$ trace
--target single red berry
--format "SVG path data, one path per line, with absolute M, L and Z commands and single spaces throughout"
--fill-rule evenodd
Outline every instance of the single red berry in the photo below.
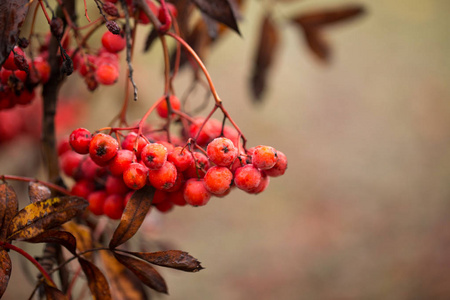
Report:
M 167 192 L 173 192 L 178 190 L 182 187 L 186 180 L 185 179 L 183 173 L 179 172 L 177 172 L 177 176 L 176 180 L 174 184 L 171 188 L 166 189 Z
M 64 139 L 59 142 L 57 147 L 58 155 L 59 156 L 60 156 L 64 153 L 69 151 L 72 150 L 72 149 L 68 140 L 66 139 Z
M 92 137 L 92 135 L 90 131 L 84 128 L 79 128 L 75 130 L 70 134 L 69 138 L 69 142 L 74 151 L 80 154 L 85 154 L 89 153 L 89 147 Z
M 21 105 L 25 105 L 30 104 L 35 97 L 35 95 L 34 90 L 30 91 L 28 89 L 24 88 L 18 97 L 16 97 L 16 103 Z
M 268 176 L 272 177 L 276 177 L 280 176 L 284 174 L 287 168 L 287 158 L 285 154 L 280 151 L 277 151 L 277 153 L 278 159 L 276 163 L 272 168 L 265 170 Z
M 261 172 L 253 165 L 246 165 L 244 166 L 239 168 L 235 171 L 234 176 L 234 182 L 237 187 L 242 190 L 249 192 L 254 189 L 257 188 L 261 181 L 261 176 L 262 178 Z
M 19 48 L 21 47 L 15 46 L 13 51 L 11 51 L 9 55 L 5 61 L 2 67 L 8 70 L 18 70 L 18 67 L 15 62 L 15 56 L 20 55 L 20 56 L 24 56 L 25 55 L 22 49 Z
M 198 118 L 190 125 L 188 134 L 190 138 L 196 139 L 196 143 L 201 146 L 203 146 L 207 144 L 211 141 L 217 136 L 217 132 L 215 123 L 220 122 L 214 119 L 210 119 L 203 125 L 205 118 Z
M 278 160 L 278 157 L 277 152 L 273 147 L 260 145 L 255 147 L 252 156 L 252 162 L 254 166 L 262 170 L 266 170 L 271 168 L 275 165 Z
M 98 66 L 95 72 L 95 78 L 98 83 L 105 85 L 111 85 L 115 83 L 118 80 L 119 76 L 119 71 L 118 67 L 113 64 L 105 63 L 103 63 Z
M 177 190 L 178 191 L 170 192 L 168 195 L 168 201 L 169 201 L 178 206 L 185 206 L 187 203 L 185 199 L 184 198 L 184 186 L 181 186 L 183 187 Z
M 108 196 L 106 192 L 104 191 L 95 191 L 89 195 L 87 199 L 89 203 L 88 207 L 91 212 L 96 215 L 103 215 L 103 211 L 105 200 Z
M 193 163 L 193 159 L 192 155 L 187 148 L 183 147 L 175 147 L 168 155 L 167 160 L 173 163 L 180 172 L 185 170 Z
M 68 176 L 69 176 L 73 178 L 76 174 L 79 167 L 84 157 L 81 155 L 73 151 L 67 151 L 60 156 L 60 166 L 64 173 Z
M 166 190 L 171 188 L 175 184 L 177 176 L 177 170 L 174 164 L 168 161 L 160 168 L 155 170 L 149 170 L 148 178 L 151 185 L 157 189 Z
M 167 201 L 168 197 L 168 192 L 161 190 L 156 189 L 153 196 L 152 203 L 153 204 L 159 204 L 164 202 Z
M 270 178 L 266 173 L 265 171 L 261 171 L 261 179 L 260 183 L 256 188 L 249 191 L 250 194 L 258 194 L 262 192 L 266 189 L 270 182 Z
M 162 118 L 167 118 L 168 116 L 168 108 L 167 101 L 165 96 L 164 96 L 157 101 L 160 101 L 157 107 L 156 108 L 158 115 Z M 169 100 L 171 109 L 174 110 L 180 110 L 181 104 L 179 98 L 174 95 L 170 95 Z
M 124 208 L 124 197 L 120 195 L 110 195 L 106 197 L 103 208 L 103 211 L 105 215 L 112 219 L 117 220 L 121 218 Z
M 122 148 L 125 149 L 132 151 L 135 153 L 136 157 L 141 157 L 141 153 L 143 148 L 148 144 L 146 140 L 141 136 L 137 139 L 137 133 L 133 132 L 130 132 L 125 138 L 122 143 Z M 135 148 L 136 144 L 136 139 L 138 140 L 137 147 L 138 148 Z
M 194 152 L 193 155 L 195 159 L 196 163 L 193 161 L 190 165 L 185 171 L 185 177 L 188 178 L 203 178 L 205 175 L 210 166 L 208 158 L 202 153 L 200 152 Z
M 161 168 L 167 160 L 168 152 L 166 147 L 159 143 L 151 143 L 143 147 L 141 154 L 141 159 L 143 162 L 149 169 L 154 170 Z
M 35 58 L 33 59 L 35 60 L 31 61 L 29 69 L 31 74 L 33 74 L 39 78 L 41 83 L 45 84 L 49 80 L 50 76 L 51 68 L 48 62 L 41 57 L 40 56 Z
M 101 133 L 97 133 L 99 134 L 94 135 L 90 143 L 89 152 L 90 156 L 95 163 L 101 166 L 107 165 L 109 160 L 111 160 L 116 154 L 118 150 L 119 146 L 117 140 L 111 136 Z
M 143 165 L 139 163 L 131 163 L 128 168 L 124 171 L 123 175 L 123 179 L 126 185 L 130 188 L 136 190 L 140 189 L 145 186 L 147 182 L 148 172 L 148 168 L 147 168 Z
M 101 167 L 98 166 L 90 157 L 91 156 L 85 156 L 78 169 L 75 178 L 78 179 L 84 179 L 93 180 L 99 176 L 101 171 Z
M 118 177 L 114 176 L 107 176 L 107 178 L 105 184 L 105 190 L 107 194 L 115 194 L 124 195 L 129 192 L 129 188 L 128 187 L 125 183 L 122 177 L 123 176 Z
M 135 155 L 132 151 L 124 149 L 119 149 L 115 157 L 109 162 L 108 166 L 110 171 L 112 175 L 117 176 L 121 176 L 123 173 L 129 166 L 132 162 L 136 160 L 136 156 Z
M 230 167 L 230 169 L 232 172 L 233 173 L 235 172 L 237 168 L 241 167 L 247 164 L 251 164 L 251 157 L 244 155 L 241 154 L 236 158 Z
M 161 203 L 155 205 L 156 209 L 161 212 L 164 213 L 168 212 L 172 210 L 174 205 L 172 202 L 168 201 L 165 201 Z
M 238 151 L 231 140 L 227 138 L 219 137 L 210 142 L 207 147 L 207 153 L 210 161 L 219 166 L 227 167 L 231 165 L 238 155 Z
M 201 206 L 206 205 L 209 201 L 211 197 L 211 193 L 206 189 L 203 179 L 198 179 L 192 178 L 187 180 L 185 185 L 184 192 L 184 198 L 187 203 L 193 206 Z
M 89 195 L 93 192 L 94 192 L 95 188 L 94 182 L 89 180 L 83 179 L 84 180 L 77 181 L 72 188 L 70 193 L 75 196 L 81 197 L 87 199 Z
M 224 167 L 217 166 L 213 166 L 207 171 L 205 177 L 204 175 L 204 180 L 205 186 L 208 191 L 213 194 L 217 194 L 219 195 L 225 193 L 230 187 L 233 181 L 233 174 L 228 168 Z
M 122 51 L 126 46 L 126 41 L 124 37 L 119 34 L 114 34 L 110 31 L 106 31 L 103 35 L 101 41 L 104 48 L 110 52 L 115 53 Z

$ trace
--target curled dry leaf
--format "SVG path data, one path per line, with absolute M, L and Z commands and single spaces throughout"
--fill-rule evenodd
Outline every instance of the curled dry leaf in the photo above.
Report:
M 146 261 L 150 263 L 165 267 L 172 268 L 188 272 L 197 272 L 203 269 L 200 262 L 195 258 L 186 252 L 178 250 L 166 250 L 168 251 L 148 252 L 131 252 L 129 253 Z
M 37 182 L 30 182 L 28 186 L 28 191 L 31 203 L 32 202 L 37 202 L 43 200 L 45 200 L 51 197 L 51 190 L 47 187 Z
M 106 278 L 99 268 L 87 260 L 84 259 L 79 256 L 78 260 L 85 275 L 87 279 L 89 287 L 94 299 L 108 300 L 112 299 L 108 283 Z
M 83 213 L 88 206 L 88 202 L 83 198 L 72 196 L 67 196 L 63 197 L 57 197 L 29 204 L 17 213 L 11 221 L 8 230 L 8 240 L 30 239 L 37 236 L 45 231 L 61 225 L 68 221 L 79 214 Z
M 10 277 L 12 269 L 12 266 L 10 258 L 8 252 L 4 249 L 0 247 L 0 297 L 1 299 L 7 287 Z
M 44 288 L 47 299 L 48 300 L 64 300 L 69 299 L 64 293 L 55 287 L 53 287 L 44 282 Z
M 251 82 L 251 89 L 256 100 L 261 99 L 266 86 L 267 76 L 271 66 L 280 41 L 278 29 L 272 21 L 270 15 L 266 15 L 263 20 L 260 31 L 259 42 L 256 51 L 255 60 L 252 73 Z
M 144 300 L 148 298 L 146 294 L 143 286 L 140 280 L 129 270 L 122 264 L 118 262 L 116 258 L 108 251 L 101 251 L 99 252 L 110 287 L 112 296 L 113 294 L 115 300 Z
M 167 287 L 165 281 L 158 271 L 148 263 L 142 260 L 129 256 L 119 254 L 114 251 L 114 255 L 119 262 L 121 263 L 136 275 L 141 281 L 143 283 L 149 287 L 159 292 L 167 294 Z
M 132 237 L 133 237 L 140 227 L 150 208 L 152 203 L 154 192 L 154 188 L 149 186 L 148 186 L 136 191 L 128 202 L 125 208 L 123 213 L 119 224 L 114 233 L 109 245 L 110 248 L 114 248 L 124 243 Z
M 7 234 L 8 227 L 13 217 L 17 214 L 18 210 L 18 203 L 17 196 L 12 186 L 11 186 L 6 183 L 2 183 L 0 186 L 0 240 L 5 241 Z
M 59 244 L 63 246 L 73 254 L 76 255 L 76 248 L 77 242 L 75 238 L 71 233 L 64 231 L 52 230 L 48 230 L 37 236 L 27 240 L 27 242 L 36 243 L 55 243 Z
M 236 15 L 234 10 L 229 0 L 192 0 L 197 7 L 204 13 L 219 22 L 229 27 L 235 31 L 240 34 L 239 28 L 238 28 Z

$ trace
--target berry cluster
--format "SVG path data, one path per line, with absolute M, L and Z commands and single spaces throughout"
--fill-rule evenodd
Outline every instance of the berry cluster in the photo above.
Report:
M 164 137 L 153 132 L 140 136 L 135 129 L 124 137 L 121 143 L 111 135 L 100 133 L 92 134 L 86 129 L 80 127 L 71 133 L 68 142 L 62 144 L 59 151 L 62 169 L 66 175 L 70 176 L 76 180 L 71 193 L 88 199 L 91 212 L 97 215 L 105 214 L 113 219 L 119 219 L 126 204 L 133 192 L 147 185 L 154 187 L 155 191 L 152 203 L 160 212 L 170 211 L 174 205 L 183 206 L 187 204 L 194 206 L 201 206 L 206 204 L 212 196 L 221 197 L 227 196 L 234 187 L 252 194 L 257 194 L 265 190 L 269 183 L 270 177 L 276 177 L 284 174 L 287 167 L 287 159 L 283 153 L 269 146 L 258 146 L 245 150 L 239 146 L 239 136 L 234 128 L 222 125 L 219 121 L 211 119 L 207 122 L 203 119 L 196 119 L 189 127 L 188 136 L 184 139 L 173 138 L 170 143 Z M 168 117 L 168 112 L 161 101 L 157 110 L 159 116 Z M 178 99 L 173 96 L 171 105 L 176 106 Z M 193 142 L 196 137 L 201 143 Z M 194 150 L 193 144 L 199 146 Z

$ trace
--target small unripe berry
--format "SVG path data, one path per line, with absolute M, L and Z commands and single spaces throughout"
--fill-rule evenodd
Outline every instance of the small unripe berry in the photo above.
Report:
M 147 181 L 148 173 L 148 169 L 143 165 L 139 163 L 131 163 L 128 168 L 124 171 L 123 175 L 123 179 L 126 185 L 130 188 L 136 190 L 140 189 L 146 185 Z
M 115 156 L 118 150 L 119 146 L 117 140 L 112 137 L 112 136 L 101 133 L 97 133 L 92 139 L 90 144 L 89 151 L 90 156 L 95 163 L 101 166 L 105 166 L 108 162 L 110 160 Z
M 227 167 L 214 166 L 209 169 L 204 177 L 205 186 L 207 190 L 213 194 L 222 194 L 226 192 L 230 187 L 232 183 L 233 179 L 233 174 Z
M 260 145 L 260 146 L 255 147 L 252 156 L 252 162 L 255 167 L 262 170 L 266 170 L 272 168 L 276 163 L 278 159 L 277 152 L 273 147 Z
M 206 205 L 209 201 L 211 197 L 211 193 L 206 189 L 203 179 L 198 179 L 192 178 L 187 180 L 184 189 L 184 198 L 187 203 L 193 206 L 201 206 Z
M 79 129 L 75 129 L 70 135 L 69 138 L 69 142 L 74 151 L 80 154 L 85 154 L 89 153 L 89 147 L 92 137 L 90 131 L 84 128 L 77 128 Z
M 242 190 L 249 192 L 257 188 L 261 181 L 261 177 L 262 177 L 261 173 L 255 166 L 251 165 L 246 165 L 244 166 L 239 168 L 235 171 L 234 178 L 234 182 L 237 187 Z
M 219 166 L 227 167 L 231 165 L 236 158 L 238 154 L 238 150 L 230 139 L 221 137 L 222 138 L 217 138 L 208 144 L 207 149 L 207 153 L 210 161 Z

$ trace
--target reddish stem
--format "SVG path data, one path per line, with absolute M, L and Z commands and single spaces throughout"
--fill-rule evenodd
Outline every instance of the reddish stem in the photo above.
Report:
M 51 19 L 49 17 L 42 1 L 43 0 L 39 0 L 39 3 L 41 7 L 48 22 L 49 25 L 51 23 Z
M 71 195 L 69 191 L 55 184 L 43 181 L 33 178 L 19 176 L 9 175 L 0 175 L 0 179 L 4 181 L 7 180 L 12 180 L 26 182 L 36 182 L 55 190 L 67 195 Z

